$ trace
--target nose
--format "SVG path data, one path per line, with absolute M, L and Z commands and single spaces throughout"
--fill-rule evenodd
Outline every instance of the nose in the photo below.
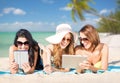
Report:
M 65 43 L 69 42 L 65 39 L 65 40 L 62 41 Z
M 22 43 L 21 49 L 25 49 L 25 45 L 23 44 Z

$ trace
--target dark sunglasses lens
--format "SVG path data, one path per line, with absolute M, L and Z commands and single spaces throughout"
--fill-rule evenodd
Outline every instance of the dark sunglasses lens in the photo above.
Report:
M 24 42 L 17 41 L 17 45 L 20 46 L 22 46 L 24 43 L 24 45 L 28 45 L 30 43 L 28 41 Z
M 67 41 L 71 41 L 71 39 L 67 39 Z
M 17 45 L 21 46 L 22 44 L 22 42 L 18 41 L 17 40 Z
M 66 41 L 71 41 L 71 39 L 69 39 L 63 38 L 63 41 L 68 40 Z
M 27 40 L 25 43 L 24 41 L 24 45 L 28 45 L 29 43 Z
M 87 41 L 88 39 L 87 38 L 83 38 L 83 41 Z
M 86 38 L 80 38 L 80 41 L 88 41 L 88 39 Z

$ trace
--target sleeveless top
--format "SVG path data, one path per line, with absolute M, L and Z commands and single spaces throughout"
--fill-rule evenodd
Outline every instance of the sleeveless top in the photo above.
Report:
M 38 56 L 36 65 L 35 70 L 43 70 L 43 63 L 40 53 L 41 52 L 38 52 Z M 38 50 L 40 51 L 40 49 Z
M 101 61 L 100 61 L 95 64 L 94 65 L 95 68 L 101 69 L 102 65 Z

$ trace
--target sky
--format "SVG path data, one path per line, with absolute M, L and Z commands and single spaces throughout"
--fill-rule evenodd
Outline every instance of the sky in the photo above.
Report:
M 63 23 L 67 23 L 71 25 L 73 31 L 79 31 L 81 27 L 85 25 L 86 24 L 91 24 L 95 26 L 97 29 L 97 23 L 100 19 L 100 17 L 95 16 L 91 14 L 85 13 L 84 14 L 84 15 L 86 19 L 85 21 L 80 21 L 82 20 L 77 19 L 77 23 L 74 22 L 71 17 L 71 9 L 67 7 L 67 4 L 70 3 L 71 0 L 0 0 L 0 32 L 16 31 L 22 28 L 28 29 L 30 31 L 34 31 L 32 32 L 39 31 L 47 31 L 45 32 L 51 31 L 55 31 L 57 25 Z M 99 14 L 106 15 L 110 13 L 112 11 L 113 13 L 117 5 L 116 2 L 116 0 L 92 0 L 96 3 L 89 3 L 89 4 L 92 8 L 96 9 Z

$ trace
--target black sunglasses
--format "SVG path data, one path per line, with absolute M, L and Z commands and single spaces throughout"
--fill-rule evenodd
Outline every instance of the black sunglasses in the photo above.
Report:
M 79 37 L 79 40 L 82 41 L 88 41 L 88 38 L 83 38 Z
M 20 46 L 22 46 L 24 43 L 25 46 L 30 44 L 29 43 L 28 41 L 23 42 L 19 41 L 17 41 L 17 45 Z
M 63 41 L 67 40 L 67 42 L 70 42 L 72 40 L 68 38 L 64 38 L 62 39 Z

